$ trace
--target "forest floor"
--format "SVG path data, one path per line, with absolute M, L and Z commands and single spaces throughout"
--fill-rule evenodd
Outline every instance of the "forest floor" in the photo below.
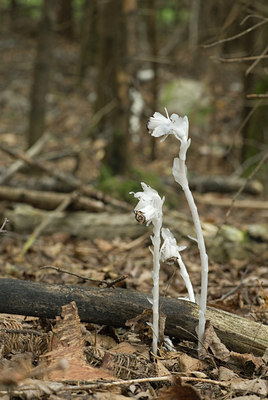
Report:
M 0 331 L 2 355 L 0 362 L 0 398 L 46 398 L 51 399 L 86 398 L 119 400 L 124 398 L 147 399 L 235 399 L 254 400 L 267 398 L 267 350 L 263 358 L 254 356 L 249 348 L 247 357 L 239 363 L 230 364 L 209 346 L 203 360 L 198 360 L 194 343 L 173 339 L 174 349 L 169 351 L 163 347 L 156 362 L 151 361 L 148 339 L 145 334 L 126 327 L 118 328 L 87 323 L 80 323 L 74 310 L 69 311 L 73 323 L 75 346 L 71 348 L 68 321 L 45 320 L 34 317 L 0 314 Z M 85 277 L 108 282 L 122 276 L 128 276 L 115 286 L 150 294 L 152 287 L 152 256 L 149 250 L 151 228 L 140 237 L 116 236 L 112 239 L 103 232 L 103 236 L 86 238 L 69 232 L 58 231 L 48 235 L 41 234 L 26 253 L 21 252 L 32 231 L 17 231 L 10 217 L 0 241 L 0 278 L 10 278 L 55 284 L 99 287 L 97 283 L 85 281 Z M 208 305 L 265 325 L 268 325 L 267 229 L 258 234 L 251 234 L 250 226 L 266 226 L 268 214 L 267 208 L 234 208 L 226 221 L 227 208 L 217 205 L 217 199 L 231 199 L 236 194 L 213 194 L 209 204 L 201 200 L 207 196 L 196 192 L 198 209 L 208 235 L 210 228 L 220 226 L 224 222 L 235 229 L 233 238 L 227 235 L 221 249 L 209 247 L 209 274 Z M 79 91 L 74 80 L 79 46 L 58 40 L 55 50 L 56 57 L 51 89 L 48 99 L 47 131 L 53 135 L 41 155 L 56 154 L 63 150 L 78 149 L 79 163 L 73 154 L 55 161 L 42 161 L 49 169 L 72 173 L 89 185 L 97 182 L 106 144 L 106 137 L 92 138 L 88 133 L 92 116 L 92 92 L 91 79 L 95 71 L 91 71 Z M 14 150 L 25 149 L 25 134 L 27 130 L 31 81 L 36 42 L 31 37 L 2 30 L 0 46 L 3 55 L 0 67 L 0 142 Z M 206 134 L 217 146 L 218 152 L 202 139 L 198 124 L 192 128 L 197 142 L 189 156 L 188 169 L 197 171 L 201 175 L 227 175 L 240 166 L 233 154 L 222 157 L 222 151 L 236 134 L 241 123 L 238 117 L 241 92 L 225 92 L 225 87 L 219 83 L 214 89 L 218 97 L 214 104 L 214 115 L 204 128 Z M 133 165 L 149 174 L 155 174 L 165 181 L 170 174 L 172 161 L 178 150 L 166 142 L 157 146 L 157 159 L 149 163 L 150 141 L 144 127 L 138 143 L 133 143 Z M 160 287 L 161 295 L 174 298 L 187 296 L 186 290 L 175 266 L 165 265 L 161 266 Z M 179 244 L 189 246 L 182 254 L 196 292 L 199 292 L 201 278 L 198 248 L 183 234 Z M 188 217 L 189 212 L 182 194 L 163 184 L 161 195 L 166 191 L 173 197 L 165 212 L 169 215 L 171 206 Z M 37 182 L 45 177 L 37 171 L 25 169 L 15 175 L 8 184 L 22 187 L 32 180 Z M 59 351 L 56 335 L 67 342 L 65 358 L 69 360 L 68 374 Z M 3 219 L 8 211 L 15 211 L 19 205 L 15 202 L 1 200 L 0 213 Z M 1 151 L 0 167 L 2 174 L 14 159 Z M 264 193 L 257 195 L 242 194 L 238 199 L 255 201 L 268 200 Z M 53 266 L 81 276 L 75 276 L 46 267 Z M 33 339 L 36 332 L 45 337 L 45 341 Z

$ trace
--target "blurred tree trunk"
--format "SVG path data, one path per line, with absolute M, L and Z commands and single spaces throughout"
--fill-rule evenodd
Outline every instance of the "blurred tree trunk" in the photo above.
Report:
M 90 65 L 94 65 L 97 48 L 96 44 L 97 40 L 96 18 L 97 12 L 97 2 L 90 0 L 85 0 L 83 7 L 83 15 L 81 23 L 80 48 L 80 52 L 78 65 L 77 78 L 77 84 L 80 86 L 82 83 L 85 76 L 87 67 Z
M 157 111 L 158 104 L 159 80 L 159 70 L 158 66 L 159 66 L 158 62 L 156 61 L 158 54 L 157 26 L 157 3 L 156 5 L 157 0 L 149 0 L 148 4 L 150 11 L 148 18 L 147 25 L 147 35 L 151 53 L 153 60 L 151 64 L 151 67 L 153 71 L 153 75 L 151 95 L 151 101 L 150 108 L 151 110 L 150 115 Z M 151 137 L 151 158 L 153 161 L 156 157 L 156 150 L 157 142 L 155 138 Z
M 52 28 L 53 24 L 53 12 L 54 0 L 43 0 L 42 7 L 42 12 L 39 27 L 37 49 L 36 57 L 33 75 L 33 80 L 30 99 L 30 103 L 31 107 L 30 114 L 28 136 L 27 141 L 29 147 L 33 145 L 39 137 L 41 137 L 45 129 L 46 101 L 46 96 L 48 92 L 52 59 L 53 54 L 52 49 L 53 32 Z
M 59 3 L 56 5 L 58 6 L 57 17 L 58 32 L 62 35 L 68 39 L 73 39 L 74 35 L 73 22 L 73 15 L 72 0 L 59 0 L 55 3 Z
M 241 162 L 243 163 L 251 158 L 255 158 L 255 156 L 265 150 L 268 144 L 268 118 L 267 105 L 261 100 L 258 105 L 255 103 L 259 100 L 250 100 L 246 98 L 247 94 L 257 94 L 266 93 L 268 89 L 268 81 L 267 74 L 265 74 L 265 63 L 259 62 L 257 66 L 250 71 L 243 74 L 244 92 L 243 120 L 248 119 L 242 130 L 242 139 L 243 139 L 241 155 Z M 245 36 L 244 41 L 244 46 L 245 50 L 249 56 L 254 56 L 259 55 L 263 52 L 267 45 L 266 34 L 266 28 L 261 27 Z M 258 161 L 249 164 L 252 164 L 245 172 L 246 177 L 252 171 L 258 162 Z M 267 173 L 268 168 L 266 164 L 265 168 Z M 256 109 L 254 112 L 253 109 L 256 105 Z M 265 179 L 267 182 L 267 174 Z M 248 118 L 251 113 L 252 115 Z
M 196 49 L 198 45 L 199 39 L 199 24 L 200 4 L 200 0 L 192 0 L 191 9 L 190 9 L 189 30 L 189 50 L 192 51 Z
M 98 112 L 109 105 L 114 102 L 115 106 L 111 112 L 103 118 L 99 128 L 109 136 L 109 143 L 105 159 L 105 163 L 114 174 L 123 174 L 128 171 L 130 166 L 129 137 L 129 130 L 130 108 L 131 104 L 129 91 L 131 83 L 131 56 L 135 48 L 133 34 L 132 36 L 133 20 L 136 10 L 136 0 L 109 0 L 107 1 L 98 3 L 99 11 L 99 27 L 98 34 L 99 38 L 98 83 L 97 91 L 96 112 Z

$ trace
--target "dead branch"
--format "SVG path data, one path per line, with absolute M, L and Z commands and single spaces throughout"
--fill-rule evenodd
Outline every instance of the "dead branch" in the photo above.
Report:
M 105 289 L 64 285 L 56 285 L 11 279 L 0 279 L 0 312 L 2 313 L 51 318 L 61 314 L 61 307 L 72 301 L 76 301 L 81 321 L 117 327 L 125 326 L 126 321 L 137 316 L 150 306 L 148 299 L 150 295 L 124 289 Z M 268 345 L 268 326 L 255 322 L 227 312 L 209 307 L 207 311 L 207 319 L 210 320 L 222 342 L 232 351 L 251 353 L 262 357 Z M 167 316 L 165 334 L 181 339 L 193 340 L 196 336 L 195 331 L 198 321 L 198 305 L 184 300 L 160 297 L 161 310 Z
M 65 173 L 56 169 L 49 168 L 44 165 L 40 162 L 32 159 L 31 157 L 21 150 L 15 151 L 8 148 L 0 142 L 0 149 L 14 158 L 21 160 L 28 165 L 41 171 L 47 175 L 54 177 L 61 182 L 67 183 L 71 188 L 71 190 L 78 190 L 86 196 L 92 197 L 105 203 L 109 204 L 118 209 L 125 210 L 129 210 L 129 206 L 122 201 L 117 200 L 107 195 L 105 195 L 101 192 L 91 188 L 88 186 L 83 184 L 83 182 L 77 178 L 71 175 Z
M 213 59 L 213 60 L 225 63 L 233 63 L 249 61 L 253 61 L 257 59 L 267 59 L 268 57 L 268 55 L 262 55 L 264 56 L 259 55 L 259 56 L 240 57 L 234 57 L 230 58 L 218 57 L 212 56 L 211 59 Z
M 263 99 L 264 98 L 268 98 L 268 93 L 263 93 L 265 94 L 248 94 L 246 97 L 250 99 L 259 98 Z
M 24 163 L 22 160 L 17 160 L 8 167 L 8 168 L 0 178 L 0 185 L 4 184 L 5 183 L 10 180 L 11 177 L 19 170 L 23 167 Z M 45 134 L 40 138 L 35 143 L 26 153 L 29 157 L 33 157 L 40 153 L 40 152 L 43 148 L 50 138 L 50 135 L 46 134 Z
M 268 19 L 263 19 L 263 20 L 259 22 L 247 29 L 239 33 L 227 38 L 223 39 L 221 39 L 212 43 L 203 45 L 204 48 L 207 48 L 212 47 L 216 45 L 231 41 L 241 37 L 248 33 L 256 29 L 262 25 L 268 22 Z

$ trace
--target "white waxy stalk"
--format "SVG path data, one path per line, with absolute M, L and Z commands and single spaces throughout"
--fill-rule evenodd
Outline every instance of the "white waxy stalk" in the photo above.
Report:
M 202 230 L 199 215 L 195 204 L 194 199 L 189 187 L 187 176 L 187 172 L 185 164 L 185 160 L 179 158 L 175 158 L 173 166 L 173 175 L 176 182 L 180 184 L 183 190 L 191 212 L 194 225 L 197 237 L 197 242 L 200 255 L 201 265 L 202 270 L 201 279 L 201 294 L 199 304 L 199 313 L 198 336 L 198 352 L 200 353 L 203 344 L 204 338 L 205 327 L 206 317 L 207 297 L 208 275 L 208 259 Z
M 153 224 L 153 235 L 151 238 L 153 245 L 153 270 L 152 274 L 153 278 L 153 288 L 152 292 L 153 296 L 153 344 L 152 346 L 154 354 L 157 354 L 159 331 L 159 283 L 160 261 L 160 254 L 161 236 L 160 236 L 162 224 L 162 208 L 164 201 L 164 197 L 161 199 L 157 191 L 153 189 L 148 185 L 142 182 L 141 185 L 144 191 L 135 193 L 130 193 L 140 200 L 134 210 L 137 221 L 141 223 L 146 223 L 146 225 Z

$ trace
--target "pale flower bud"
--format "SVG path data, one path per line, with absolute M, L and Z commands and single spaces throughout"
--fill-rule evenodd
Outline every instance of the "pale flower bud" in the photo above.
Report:
M 172 263 L 177 262 L 179 257 L 180 257 L 180 251 L 182 251 L 187 247 L 185 246 L 178 246 L 175 238 L 168 228 L 162 228 L 161 232 L 164 241 L 161 247 L 160 252 L 161 261 L 163 262 Z
M 155 225 L 158 220 L 162 218 L 162 206 L 164 202 L 164 196 L 162 200 L 157 191 L 153 189 L 148 185 L 142 182 L 141 185 L 143 189 L 143 192 L 139 192 L 135 193 L 133 192 L 129 192 L 139 199 L 138 203 L 134 210 L 135 216 L 139 223 L 146 223 L 148 226 L 151 222 Z

